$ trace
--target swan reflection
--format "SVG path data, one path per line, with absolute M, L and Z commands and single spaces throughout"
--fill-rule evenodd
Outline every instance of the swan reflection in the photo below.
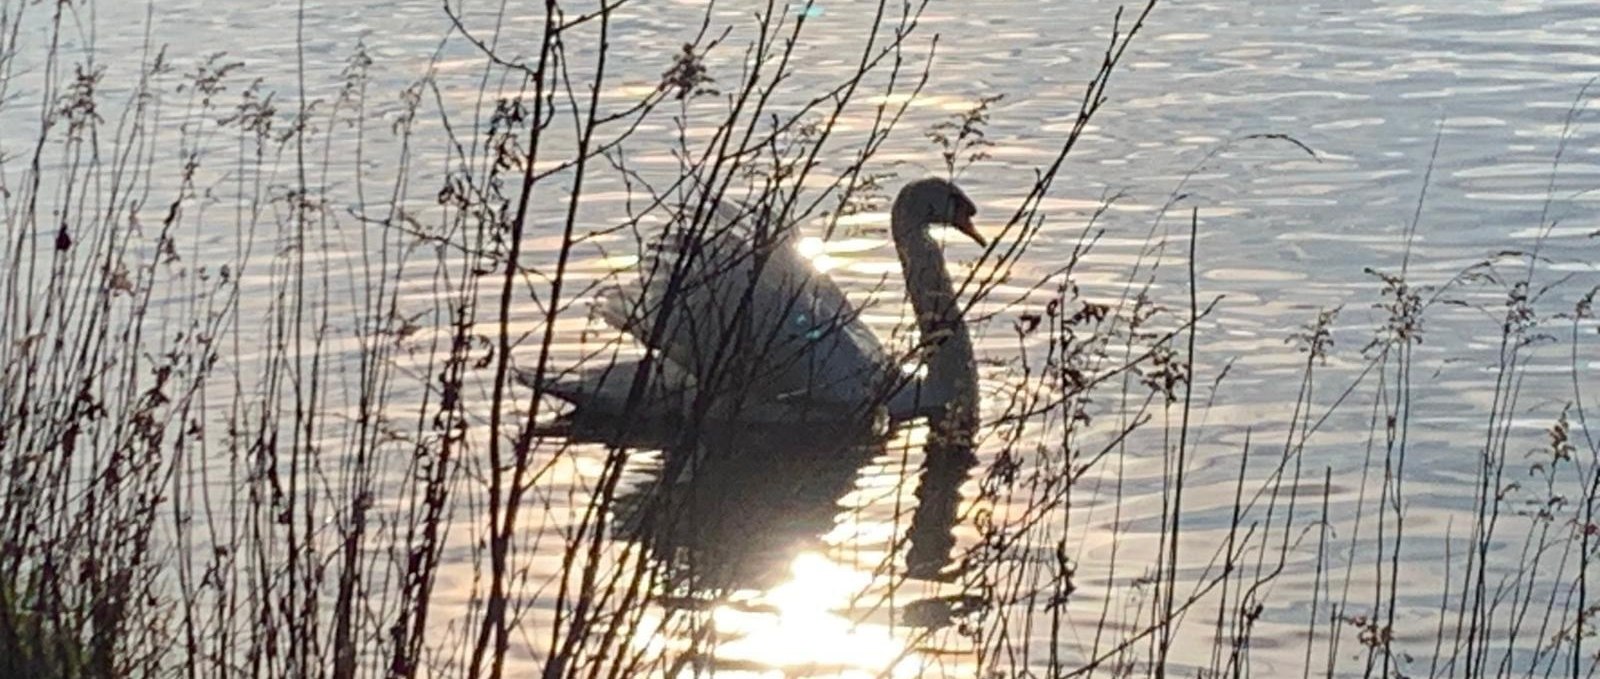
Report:
M 720 427 L 687 443 L 668 445 L 642 481 L 618 499 L 617 535 L 645 548 L 657 578 L 658 606 L 645 616 L 634 643 L 637 648 L 682 659 L 684 669 L 792 676 L 915 676 L 924 672 L 924 659 L 910 647 L 920 629 L 900 619 L 900 609 L 885 604 L 896 578 L 943 579 L 948 575 L 962 485 L 973 463 L 969 436 L 944 436 L 934 424 L 917 474 L 916 505 L 909 522 L 895 520 L 895 504 L 909 504 L 911 493 L 899 492 L 904 451 L 886 438 L 856 427 Z M 673 432 L 641 431 L 632 438 L 659 444 L 673 437 Z

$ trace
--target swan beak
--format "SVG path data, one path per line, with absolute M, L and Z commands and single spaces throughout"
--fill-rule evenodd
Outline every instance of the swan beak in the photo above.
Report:
M 961 232 L 983 247 L 987 247 L 988 243 L 984 237 L 978 232 L 973 223 L 970 215 L 961 215 L 952 220 L 955 227 Z

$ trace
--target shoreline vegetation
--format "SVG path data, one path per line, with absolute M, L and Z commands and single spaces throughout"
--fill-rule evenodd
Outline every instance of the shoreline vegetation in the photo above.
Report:
M 1116 80 L 1158 6 L 1154 0 L 1117 7 L 1064 130 L 1037 137 L 1052 152 L 1005 214 L 983 214 L 988 248 L 954 272 L 980 345 L 1016 348 L 980 351 L 984 401 L 977 428 L 913 424 L 875 442 L 722 430 L 694 419 L 649 445 L 595 444 L 553 431 L 555 402 L 520 384 L 640 353 L 594 327 L 587 304 L 617 273 L 592 261 L 625 262 L 653 232 L 705 233 L 719 202 L 736 201 L 825 243 L 856 233 L 902 180 L 878 159 L 888 140 L 922 137 L 948 177 L 981 170 L 993 147 L 984 132 L 1007 93 L 977 93 L 971 107 L 923 130 L 902 123 L 939 64 L 926 1 L 880 2 L 854 42 L 855 72 L 810 92 L 795 89 L 816 4 L 760 4 L 736 27 L 709 11 L 676 53 L 662 54 L 655 87 L 620 86 L 620 21 L 644 0 L 543 4 L 539 43 L 508 50 L 497 32 L 508 9 L 470 17 L 455 0 L 443 3 L 440 31 L 475 48 L 481 86 L 464 104 L 437 86 L 438 57 L 402 92 L 378 92 L 368 76 L 377 56 L 355 43 L 329 97 L 286 97 L 223 51 L 193 63 L 171 62 L 150 24 L 135 79 L 107 80 L 106 56 L 78 42 L 90 2 L 0 1 L 0 234 L 0 675 L 38 677 L 633 677 L 742 671 L 861 676 L 1594 676 L 1600 657 L 1595 628 L 1600 448 L 1590 424 L 1596 338 L 1595 276 L 1550 270 L 1555 181 L 1589 88 L 1577 92 L 1551 160 L 1550 183 L 1535 249 L 1505 249 L 1443 277 L 1411 247 L 1426 225 L 1431 159 L 1393 262 L 1371 264 L 1365 305 L 1315 309 L 1279 335 L 1298 358 L 1287 419 L 1251 419 L 1240 441 L 1206 433 L 1229 390 L 1256 388 L 1207 355 L 1223 300 L 1201 278 L 1213 227 L 1180 181 L 1152 220 L 1139 255 L 1113 285 L 1085 286 L 1081 269 L 1102 239 L 1112 195 L 1068 234 L 1043 209 L 1098 113 L 1115 105 Z M 850 640 L 869 626 L 888 635 L 868 652 L 820 644 L 807 654 L 735 659 L 727 617 L 782 608 L 757 596 L 790 568 L 827 569 L 788 543 L 817 540 L 852 510 L 889 532 L 859 571 L 869 575 L 826 611 Z M 1434 411 L 1438 374 L 1468 364 L 1481 395 L 1471 412 Z M 1472 484 L 1471 503 L 1418 526 L 1411 499 L 1444 483 Z M 1286 133 L 1223 141 L 1208 157 L 1246 145 L 1316 161 L 1318 152 Z M 627 217 L 597 226 L 583 210 L 602 191 Z M 1429 469 L 1411 457 L 1457 446 L 1459 469 Z M 850 288 L 903 320 L 897 290 Z M 1071 254 L 1043 263 L 1030 251 L 1047 232 Z M 1453 444 L 1417 432 L 1442 417 L 1462 430 Z M 1440 315 L 1476 319 L 1472 330 L 1430 335 Z M 911 360 L 926 340 L 899 333 L 893 347 Z M 863 469 L 895 481 L 863 491 Z

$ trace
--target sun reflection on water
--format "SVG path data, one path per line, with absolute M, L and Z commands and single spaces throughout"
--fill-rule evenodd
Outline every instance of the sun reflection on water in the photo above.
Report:
M 731 657 L 756 659 L 777 669 L 793 671 L 809 667 L 846 676 L 877 676 L 892 668 L 889 676 L 911 676 L 918 670 L 914 658 L 904 656 L 904 645 L 885 625 L 856 622 L 839 613 L 872 582 L 870 574 L 846 567 L 815 553 L 800 553 L 791 564 L 789 580 L 767 592 L 761 599 L 773 612 L 757 612 L 727 606 L 719 607 L 712 616 L 719 631 L 736 635 L 737 639 L 723 645 L 720 651 Z
M 923 661 L 909 647 L 909 642 L 886 624 L 854 620 L 851 609 L 873 585 L 872 574 L 841 564 L 815 552 L 803 552 L 790 561 L 788 580 L 763 592 L 742 591 L 711 610 L 709 621 L 715 646 L 692 649 L 665 640 L 658 625 L 644 625 L 637 646 L 659 653 L 676 644 L 675 652 L 694 652 L 703 660 L 712 656 L 717 673 L 724 676 L 783 677 L 821 676 L 854 678 L 919 676 L 924 670 Z

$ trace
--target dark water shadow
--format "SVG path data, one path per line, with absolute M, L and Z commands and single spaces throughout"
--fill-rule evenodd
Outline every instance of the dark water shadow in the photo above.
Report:
M 614 423 L 570 431 L 569 437 L 634 448 L 661 449 L 660 462 L 643 470 L 643 478 L 618 495 L 614 523 L 617 537 L 644 545 L 664 587 L 664 604 L 688 606 L 737 589 L 766 590 L 783 583 L 796 556 L 823 548 L 822 538 L 834 529 L 844 511 L 839 502 L 856 486 L 864 467 L 887 454 L 887 436 L 869 427 L 825 424 L 739 426 L 725 423 L 687 436 L 679 426 L 634 422 L 623 428 Z M 926 579 L 947 578 L 961 498 L 959 489 L 975 464 L 969 428 L 950 428 L 935 422 L 917 478 L 916 505 L 907 530 L 904 555 L 908 576 Z

